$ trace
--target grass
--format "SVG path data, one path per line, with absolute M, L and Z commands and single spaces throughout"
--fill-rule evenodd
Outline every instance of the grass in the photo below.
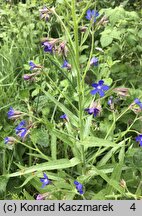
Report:
M 140 50 L 141 30 L 139 24 L 139 12 L 128 11 L 121 7 L 105 9 L 97 2 L 88 2 L 66 1 L 60 2 L 47 2 L 48 14 L 48 22 L 40 19 L 38 9 L 43 8 L 36 1 L 16 4 L 2 4 L 0 24 L 2 28 L 0 35 L 1 44 L 0 59 L 0 94 L 1 99 L 0 110 L 1 118 L 0 127 L 1 133 L 0 150 L 1 158 L 0 199 L 36 199 L 38 193 L 46 199 L 119 199 L 141 199 L 142 195 L 141 186 L 141 159 L 142 151 L 135 139 L 141 132 L 141 104 L 134 103 L 135 98 L 141 99 L 142 91 L 139 85 L 141 65 L 141 61 L 138 57 Z M 99 80 L 104 80 L 104 84 L 110 88 L 104 91 L 105 95 L 101 98 L 99 94 L 91 95 L 89 91 L 93 90 L 92 83 L 98 83 Z M 86 12 L 89 8 L 99 10 L 99 16 L 96 21 L 85 19 Z M 41 42 L 45 37 L 51 43 L 56 41 L 52 53 L 45 52 Z M 45 172 L 52 183 L 42 188 L 41 178 Z M 10 107 L 21 112 L 14 120 L 15 112 L 9 120 L 7 114 Z M 38 73 L 34 80 L 24 80 L 22 75 L 27 74 Z M 98 110 L 96 116 L 84 110 L 88 108 L 94 108 Z M 27 122 L 15 134 L 15 129 L 23 119 Z M 93 56 L 98 58 L 98 66 L 89 64 Z M 35 62 L 36 70 L 30 70 L 29 61 Z M 73 182 L 78 181 L 83 190 L 83 195 Z M 104 12 L 107 16 L 107 24 L 101 23 Z M 69 62 L 71 68 L 62 67 L 65 59 Z M 68 51 L 66 55 L 61 48 L 63 43 Z M 10 143 L 11 136 L 15 138 L 14 142 Z M 5 145 L 4 141 L 6 136 L 9 140 Z M 20 135 L 25 129 L 27 134 Z M 111 104 L 107 104 L 111 96 Z M 61 118 L 64 113 L 67 117 Z M 132 74 L 133 69 L 137 75 Z M 85 26 L 85 31 L 80 30 Z

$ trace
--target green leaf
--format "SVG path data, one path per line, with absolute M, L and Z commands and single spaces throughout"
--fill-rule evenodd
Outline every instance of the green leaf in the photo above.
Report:
M 27 201 L 28 200 L 35 200 L 24 188 L 23 194 Z
M 31 173 L 38 171 L 55 170 L 60 169 L 64 169 L 68 168 L 73 167 L 79 164 L 81 162 L 76 158 L 75 157 L 69 160 L 67 159 L 60 159 L 55 161 L 42 163 L 37 165 L 32 166 L 28 168 L 25 168 L 25 167 L 21 170 L 17 172 L 10 174 L 7 175 L 7 177 L 12 177 L 21 176 L 26 174 Z
M 103 146 L 108 147 L 114 147 L 119 148 L 119 144 L 116 144 L 108 140 L 102 139 L 97 137 L 91 136 L 87 138 L 83 140 L 83 141 L 79 144 L 84 145 L 85 149 L 86 149 L 90 147 L 105 147 Z
M 5 175 L 7 176 L 0 176 L 0 193 L 4 192 L 5 190 L 6 192 L 6 188 L 9 178 L 9 176 Z
M 101 45 L 103 48 L 106 47 L 112 43 L 113 39 L 111 36 L 107 35 L 102 35 L 100 39 Z
M 31 137 L 32 142 L 39 145 L 44 147 L 48 147 L 49 145 L 49 136 L 48 131 L 38 128 L 39 129 L 34 129 L 32 132 L 30 137 Z
M 20 98 L 22 99 L 29 98 L 29 90 L 27 89 L 23 89 L 25 90 L 20 90 L 19 93 Z
M 139 149 L 134 153 L 133 158 L 133 162 L 136 168 L 141 168 L 142 170 L 142 149 L 141 148 Z
M 38 95 L 40 90 L 40 89 L 39 85 L 32 93 L 31 96 L 34 97 Z
M 95 172 L 103 178 L 108 184 L 108 185 L 112 186 L 115 190 L 122 194 L 123 193 L 123 189 L 120 187 L 119 182 L 116 181 L 110 178 L 103 172 L 95 167 L 93 168 Z

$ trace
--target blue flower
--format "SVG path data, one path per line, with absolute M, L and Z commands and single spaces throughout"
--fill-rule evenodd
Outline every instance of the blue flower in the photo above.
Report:
M 62 66 L 62 68 L 66 68 L 71 69 L 71 65 L 67 62 L 69 61 L 64 60 L 64 62 Z
M 65 119 L 67 119 L 67 115 L 65 114 L 64 114 L 60 116 L 60 118 Z
M 113 103 L 113 96 L 110 96 L 109 101 L 108 99 L 108 104 L 110 107 Z
M 93 10 L 92 11 L 89 9 L 88 8 L 86 18 L 87 20 L 91 20 L 93 17 L 94 21 L 95 23 L 96 21 L 96 17 L 100 15 L 99 14 L 97 11 Z
M 84 193 L 83 190 L 83 185 L 80 183 L 76 181 L 74 181 L 74 183 L 76 186 L 77 191 L 82 195 Z
M 36 64 L 33 64 L 35 63 L 31 61 L 29 62 L 30 70 L 34 70 L 32 69 L 36 68 Z
M 17 133 L 17 135 L 21 137 L 22 138 L 24 138 L 25 137 L 27 133 L 27 129 L 25 128 L 21 128 Z
M 15 113 L 15 111 L 11 106 L 7 114 L 8 115 L 8 119 L 12 118 Z
M 49 15 L 50 12 L 46 6 L 43 7 L 43 8 L 39 10 L 40 12 L 40 18 L 42 19 L 46 19 L 44 20 L 48 21 L 50 16 Z
M 7 144 L 12 144 L 17 140 L 13 137 L 5 137 L 4 139 L 4 143 Z
M 46 185 L 50 184 L 50 181 L 47 176 L 45 172 L 44 174 L 43 172 L 44 178 L 40 178 L 40 180 L 43 184 L 42 183 L 42 187 L 43 189 Z
M 44 47 L 44 51 L 47 52 L 52 53 L 52 50 L 53 46 L 48 42 L 44 42 L 42 43 Z
M 9 137 L 5 137 L 7 138 L 4 138 L 4 142 L 6 145 L 9 141 Z
M 100 110 L 96 108 L 86 108 L 85 111 L 89 112 L 87 113 L 91 115 L 92 113 L 94 116 L 95 117 L 99 114 Z
M 97 83 L 92 84 L 92 88 L 93 86 L 94 88 L 95 89 L 90 92 L 93 96 L 94 95 L 97 93 L 101 96 L 99 97 L 103 97 L 105 95 L 104 92 L 105 90 L 106 92 L 109 88 L 110 87 L 106 85 L 102 85 L 105 83 L 103 82 L 105 81 L 101 80 Z
M 142 102 L 139 102 L 141 101 L 137 98 L 134 100 L 135 104 L 137 104 L 142 110 Z
M 27 133 L 27 128 L 22 127 L 26 124 L 24 120 L 23 121 L 22 120 L 16 128 L 15 127 L 16 134 L 22 138 L 24 138 Z
M 64 60 L 64 62 L 62 66 L 62 68 L 64 68 L 68 67 L 68 61 Z
M 90 62 L 91 67 L 92 65 L 97 66 L 98 66 L 98 58 L 94 57 L 93 57 Z
M 14 110 L 11 106 L 7 114 L 8 115 L 8 119 L 14 119 L 19 118 L 22 113 L 22 112 Z
M 139 142 L 140 146 L 142 146 L 142 134 L 138 135 L 135 139 L 137 142 Z
M 23 119 L 15 129 L 16 133 L 20 131 L 18 130 L 21 130 L 22 127 L 26 125 L 26 123 Z

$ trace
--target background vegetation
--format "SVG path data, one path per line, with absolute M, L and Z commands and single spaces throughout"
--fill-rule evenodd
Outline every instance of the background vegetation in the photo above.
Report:
M 45 199 L 141 199 L 142 195 L 142 149 L 134 138 L 142 132 L 141 108 L 133 102 L 135 98 L 142 98 L 141 76 L 142 70 L 142 31 L 141 27 L 142 19 L 141 1 L 128 0 L 116 1 L 111 0 L 91 1 L 50 0 L 36 0 L 26 1 L 10 0 L 4 1 L 0 0 L 0 117 L 0 153 L 1 157 L 0 164 L 0 199 L 36 199 L 37 194 L 46 194 Z M 101 99 L 98 95 L 93 97 L 90 93 L 92 89 L 91 84 L 103 80 L 110 88 Z M 15 133 L 15 127 L 24 119 L 28 126 L 32 125 L 29 133 L 25 140 L 21 140 Z M 28 81 L 23 79 L 23 74 L 31 74 L 29 63 L 31 61 L 42 67 L 40 75 L 36 77 L 36 81 Z M 45 52 L 41 43 L 46 38 L 59 39 L 52 54 Z M 101 107 L 101 113 L 96 118 L 84 111 L 95 100 Z M 88 8 L 100 11 L 95 24 L 85 18 Z M 44 7 L 56 9 L 49 16 L 48 21 L 40 18 L 39 10 Z M 8 119 L 7 113 L 10 107 L 23 112 L 19 119 Z M 43 177 L 44 171 L 52 183 L 43 188 L 39 178 Z M 74 179 L 83 184 L 84 196 L 80 195 L 75 188 Z M 67 56 L 60 55 L 59 48 L 61 42 L 66 42 Z M 16 140 L 15 144 L 4 144 L 4 138 L 13 136 Z M 90 61 L 93 56 L 97 57 L 99 61 L 98 66 L 90 66 Z M 65 57 L 71 65 L 71 70 L 62 67 Z M 68 120 L 59 118 L 66 113 Z M 107 102 L 112 97 L 111 107 Z M 105 16 L 105 20 L 101 19 Z

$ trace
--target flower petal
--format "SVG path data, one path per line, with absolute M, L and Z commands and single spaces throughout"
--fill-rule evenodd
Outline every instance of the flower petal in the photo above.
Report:
M 103 91 L 101 90 L 102 89 L 98 90 L 98 92 L 101 98 L 102 97 L 105 95 Z
M 98 83 L 99 85 L 103 85 L 104 83 L 103 79 L 102 81 L 101 79 Z
M 90 92 L 93 96 L 94 95 L 98 92 L 100 91 L 97 89 L 95 89 Z
M 107 91 L 110 87 L 106 85 L 103 85 L 102 88 L 103 91 Z
M 93 87 L 97 88 L 98 86 L 98 84 L 97 83 L 93 83 L 92 86 Z

